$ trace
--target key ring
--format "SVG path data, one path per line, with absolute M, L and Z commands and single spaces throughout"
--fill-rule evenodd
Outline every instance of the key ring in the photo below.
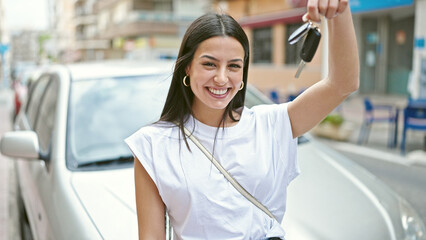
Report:
M 318 31 L 320 30 L 318 25 L 313 22 L 309 20 L 307 22 L 293 32 L 290 36 L 288 40 L 291 45 L 295 44 L 296 43 L 306 35 L 310 29 L 316 28 Z

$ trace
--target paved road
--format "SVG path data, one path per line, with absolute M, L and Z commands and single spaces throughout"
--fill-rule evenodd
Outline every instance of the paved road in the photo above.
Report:
M 369 156 L 364 153 L 356 153 L 356 151 L 348 151 L 328 141 L 326 144 L 358 163 L 380 179 L 397 193 L 408 201 L 420 216 L 426 225 L 426 166 L 422 164 L 405 162 L 397 162 L 403 159 L 399 156 L 394 156 L 398 161 L 389 160 L 385 152 L 383 156 L 387 157 L 381 160 L 379 156 L 373 154 Z

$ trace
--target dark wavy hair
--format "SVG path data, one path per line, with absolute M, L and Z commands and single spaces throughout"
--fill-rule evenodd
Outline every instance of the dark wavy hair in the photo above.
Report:
M 224 127 L 226 116 L 228 116 L 234 121 L 239 121 L 232 116 L 234 111 L 241 113 L 245 98 L 247 82 L 247 78 L 249 63 L 249 44 L 248 39 L 244 31 L 238 23 L 230 16 L 226 14 L 208 13 L 196 19 L 189 27 L 184 35 L 176 62 L 171 83 L 166 101 L 160 117 L 160 121 L 165 121 L 178 123 L 183 136 L 185 136 L 183 128 L 184 124 L 188 119 L 189 115 L 192 114 L 192 106 L 194 95 L 190 87 L 184 86 L 182 81 L 186 74 L 186 67 L 191 64 L 195 52 L 200 44 L 207 39 L 218 36 L 228 37 L 232 37 L 239 41 L 243 48 L 245 53 L 244 57 L 243 76 L 244 88 L 238 92 L 225 109 L 220 126 Z M 185 138 L 186 145 L 188 145 Z

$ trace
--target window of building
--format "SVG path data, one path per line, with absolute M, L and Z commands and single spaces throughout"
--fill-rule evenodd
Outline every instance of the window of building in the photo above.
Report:
M 284 52 L 285 60 L 285 64 L 299 64 L 299 63 L 301 59 L 299 55 L 303 45 L 303 39 L 302 39 L 298 42 L 292 45 L 287 41 L 288 37 L 298 28 L 304 23 L 296 23 L 294 24 L 290 24 L 286 25 L 285 38 L 285 48 Z
M 134 8 L 137 10 L 159 11 L 169 11 L 169 12 L 173 10 L 173 0 L 134 0 Z
M 264 27 L 266 28 L 261 28 L 253 29 L 253 49 L 252 47 L 253 55 L 253 63 L 272 63 L 272 28 L 270 27 Z

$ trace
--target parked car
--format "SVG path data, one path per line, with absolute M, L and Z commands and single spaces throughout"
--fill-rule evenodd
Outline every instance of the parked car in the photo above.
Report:
M 24 238 L 45 239 L 137 239 L 137 224 L 133 176 L 133 157 L 123 140 L 139 128 L 159 118 L 171 78 L 172 63 L 101 62 L 50 67 L 35 82 L 25 105 L 18 114 L 15 124 L 15 130 L 4 134 L 0 143 L 0 152 L 16 160 Z M 287 239 L 305 240 L 320 239 L 335 240 L 426 239 L 424 225 L 410 205 L 376 178 L 350 160 L 320 144 L 307 135 L 299 139 L 299 161 L 303 173 L 289 186 L 287 212 L 282 223 L 288 234 Z M 273 103 L 250 85 L 247 91 L 246 106 Z M 166 224 L 167 239 L 172 239 L 172 229 Z
M 17 114 L 19 113 L 21 106 L 25 101 L 29 90 L 34 80 L 38 78 L 42 70 L 41 69 L 34 66 L 31 66 L 21 70 L 20 74 L 14 78 L 11 87 L 13 91 L 14 95 L 13 108 L 12 115 L 12 119 L 15 120 Z

